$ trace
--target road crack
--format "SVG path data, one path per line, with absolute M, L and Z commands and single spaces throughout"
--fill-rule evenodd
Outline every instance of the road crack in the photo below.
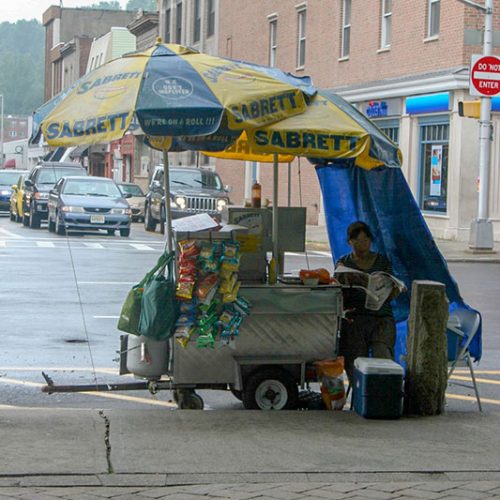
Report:
M 114 471 L 111 459 L 111 454 L 110 431 L 110 419 L 105 415 L 103 410 L 99 410 L 99 416 L 104 419 L 105 425 L 104 441 L 106 449 L 107 471 L 109 474 L 113 474 Z

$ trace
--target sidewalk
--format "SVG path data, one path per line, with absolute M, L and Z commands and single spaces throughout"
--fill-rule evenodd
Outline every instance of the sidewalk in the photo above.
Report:
M 0 498 L 82 499 L 101 498 L 126 499 L 167 498 L 178 499 L 221 498 L 242 499 L 433 498 L 500 498 L 500 460 L 499 413 L 451 412 L 438 417 L 405 418 L 395 421 L 366 420 L 351 412 L 304 411 L 300 412 L 117 410 L 85 410 L 31 409 L 0 409 L 2 453 L 0 457 Z
M 483 253 L 473 253 L 468 247 L 468 243 L 463 241 L 456 241 L 450 240 L 434 239 L 441 252 L 448 262 L 479 262 L 500 263 L 500 243 L 496 242 L 495 247 L 495 252 Z M 313 250 L 330 251 L 329 241 L 325 226 L 307 226 L 306 231 L 306 245 L 309 250 Z

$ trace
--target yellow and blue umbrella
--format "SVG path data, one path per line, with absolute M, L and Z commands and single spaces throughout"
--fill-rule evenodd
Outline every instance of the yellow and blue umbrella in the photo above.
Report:
M 297 77 L 273 68 L 208 55 L 180 45 L 158 43 L 153 47 L 143 52 L 127 54 L 101 66 L 83 77 L 64 92 L 42 106 L 34 115 L 34 137 L 41 132 L 50 146 L 69 146 L 108 142 L 122 137 L 127 130 L 140 127 L 145 134 L 152 136 L 188 137 L 193 136 L 206 138 L 196 141 L 207 149 L 223 149 L 237 138 L 244 129 L 263 126 L 304 112 L 310 99 L 317 93 L 308 77 Z
M 315 164 L 337 160 L 354 159 L 357 166 L 368 169 L 380 166 L 399 167 L 402 161 L 399 149 L 382 131 L 352 105 L 330 90 L 319 90 L 308 106 L 306 112 L 263 127 L 254 128 L 248 131 L 247 136 L 248 146 L 254 154 L 277 153 L 308 157 Z

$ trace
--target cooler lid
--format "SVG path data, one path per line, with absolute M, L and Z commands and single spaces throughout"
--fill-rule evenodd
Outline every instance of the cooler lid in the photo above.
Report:
M 369 358 L 357 357 L 354 362 L 354 367 L 359 371 L 364 374 L 376 374 L 403 375 L 404 371 L 402 367 L 394 361 L 390 359 L 374 358 Z

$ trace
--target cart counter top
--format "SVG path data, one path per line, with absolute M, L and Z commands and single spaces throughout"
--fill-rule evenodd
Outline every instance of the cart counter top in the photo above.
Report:
M 312 287 L 300 285 L 292 285 L 279 283 L 274 285 L 243 285 L 240 289 L 240 294 L 251 303 L 252 307 L 250 315 L 259 314 L 341 314 L 342 310 L 342 290 L 340 286 L 316 286 Z

